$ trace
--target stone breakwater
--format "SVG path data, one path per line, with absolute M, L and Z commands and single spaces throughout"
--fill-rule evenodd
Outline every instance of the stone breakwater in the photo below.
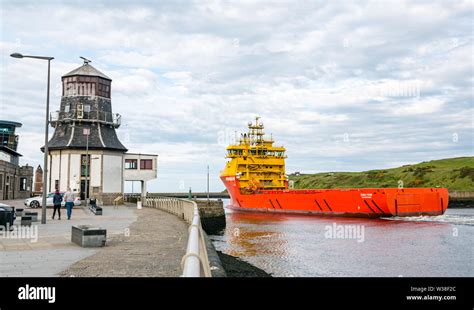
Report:
M 225 229 L 226 225 L 226 220 L 223 202 L 221 199 L 215 200 L 208 200 L 206 199 L 198 200 L 197 199 L 193 201 L 197 204 L 199 210 L 201 221 L 202 226 L 206 233 L 210 235 L 215 235 L 221 233 Z
M 448 208 L 474 208 L 474 192 L 462 191 L 450 191 L 449 194 L 449 204 Z

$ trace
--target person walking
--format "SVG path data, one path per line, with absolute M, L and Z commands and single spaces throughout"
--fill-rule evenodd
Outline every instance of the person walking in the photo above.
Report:
M 56 189 L 56 190 L 53 197 L 53 203 L 54 209 L 52 219 L 54 220 L 56 214 L 56 210 L 58 213 L 58 219 L 61 220 L 61 211 L 60 213 L 61 204 L 63 199 L 58 189 Z
M 65 194 L 64 193 L 64 198 L 67 211 L 67 216 L 68 220 L 70 220 L 72 213 L 72 209 L 74 205 L 75 194 L 72 192 L 70 187 L 68 187 L 68 188 Z

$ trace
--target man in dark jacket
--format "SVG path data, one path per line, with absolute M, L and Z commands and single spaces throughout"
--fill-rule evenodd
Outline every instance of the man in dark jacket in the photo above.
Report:
M 54 221 L 54 219 L 56 212 L 57 210 L 58 212 L 59 220 L 61 220 L 61 216 L 60 209 L 62 200 L 62 196 L 59 191 L 60 190 L 56 190 L 54 195 L 53 197 L 53 201 L 54 209 L 52 218 Z

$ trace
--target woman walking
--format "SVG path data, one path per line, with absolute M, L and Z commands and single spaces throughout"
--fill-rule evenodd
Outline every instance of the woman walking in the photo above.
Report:
M 68 187 L 67 192 L 64 194 L 64 198 L 67 211 L 67 216 L 68 220 L 70 220 L 72 212 L 72 209 L 74 205 L 75 194 L 71 191 L 70 187 Z
M 56 212 L 57 210 L 58 214 L 58 219 L 61 220 L 61 216 L 60 207 L 61 209 L 62 196 L 57 188 L 53 197 L 53 203 L 54 209 L 52 219 L 54 220 Z

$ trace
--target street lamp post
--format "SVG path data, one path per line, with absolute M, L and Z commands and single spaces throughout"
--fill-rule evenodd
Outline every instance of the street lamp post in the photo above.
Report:
M 90 168 L 89 167 L 89 142 L 90 128 L 83 128 L 83 135 L 86 135 L 86 157 L 85 162 L 86 160 L 85 169 L 85 202 L 86 206 L 88 205 L 89 191 L 89 183 L 88 185 L 89 172 Z
M 47 186 L 48 164 L 48 146 L 49 124 L 49 109 L 50 87 L 50 62 L 55 58 L 53 57 L 41 56 L 23 55 L 19 53 L 14 53 L 9 56 L 16 58 L 28 58 L 39 59 L 48 61 L 47 86 L 46 114 L 45 123 L 45 134 L 44 157 L 43 185 L 42 202 L 42 214 L 41 223 L 46 225 L 46 215 L 47 193 Z
M 209 204 L 210 195 L 209 190 L 209 165 L 207 165 L 207 198 Z

